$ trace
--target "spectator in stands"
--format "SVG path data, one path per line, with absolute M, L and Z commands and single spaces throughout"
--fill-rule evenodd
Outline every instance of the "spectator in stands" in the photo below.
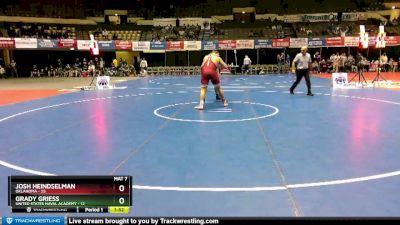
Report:
M 250 32 L 249 30 L 248 37 L 254 37 L 255 36 L 255 32 L 251 30 Z
M 58 58 L 57 63 L 58 69 L 62 70 L 63 66 L 63 64 L 60 58 L 59 60 Z
M 312 36 L 313 32 L 311 29 L 312 28 L 308 28 L 306 31 L 307 36 Z
M 316 60 L 318 64 L 319 64 L 321 60 L 321 56 L 319 52 L 320 51 L 316 51 L 314 55 L 313 56 L 314 60 Z
M 286 63 L 286 66 L 287 64 L 290 68 L 291 58 L 290 60 L 290 56 L 291 55 L 287 54 L 285 59 Z
M 13 60 L 11 60 L 10 67 L 11 76 L 12 78 L 17 77 L 18 79 L 18 74 L 17 65 L 15 61 Z
M 0 64 L 0 78 L 6 78 L 6 71 L 4 67 Z
M 99 61 L 98 57 L 95 57 L 94 61 L 95 69 L 98 70 L 100 65 L 99 66 Z
M 112 61 L 112 67 L 116 69 L 117 67 L 118 69 L 118 61 L 115 57 Z
M 135 70 L 135 75 L 138 70 L 140 73 L 139 65 L 137 57 L 134 57 L 133 61 L 132 62 L 134 72 Z
M 77 77 L 81 76 L 79 64 L 80 64 L 79 59 L 77 59 L 78 61 L 78 63 L 74 63 L 72 67 L 72 72 L 71 72 L 73 77 Z
M 322 59 L 320 62 L 320 72 L 323 72 L 324 73 L 328 71 L 328 63 L 324 60 L 326 59 Z
M 397 18 L 392 21 L 391 22 L 393 26 L 398 26 L 399 24 L 399 18 Z
M 335 21 L 335 17 L 333 12 L 332 11 L 329 15 L 329 19 L 331 22 Z
M 344 29 L 340 29 L 340 35 L 341 37 L 345 37 L 347 33 L 348 33 L 350 29 L 349 26 L 345 26 L 347 27 Z
M 362 57 L 362 70 L 365 71 L 369 71 L 372 64 L 366 57 Z
M 248 74 L 250 67 L 250 66 L 252 62 L 248 55 L 245 55 L 243 62 L 242 70 L 242 74 L 244 72 L 246 74 Z
M 285 61 L 285 56 L 283 51 L 282 53 L 278 54 L 277 57 L 277 73 L 282 73 L 282 66 L 284 65 Z
M 319 65 L 317 61 L 315 59 L 311 65 L 312 71 L 314 73 L 319 73 Z
M 393 61 L 393 67 L 392 71 L 394 72 L 398 72 L 398 63 L 400 62 L 396 61 Z
M 120 58 L 118 62 L 119 67 L 122 67 L 124 64 L 124 59 Z
M 40 74 L 38 69 L 36 65 L 33 65 L 33 66 L 30 77 L 36 77 L 34 76 L 39 77 L 40 77 Z
M 72 77 L 73 75 L 71 66 L 67 63 L 65 67 L 63 73 L 64 71 L 64 77 Z
M 313 72 L 321 73 L 319 72 L 321 72 L 320 65 L 320 55 L 318 50 L 313 56 L 313 65 L 312 63 Z
M 390 58 L 388 62 L 388 70 L 386 71 L 390 71 L 393 72 L 393 62 L 394 62 L 393 58 Z
M 108 31 L 104 28 L 102 32 L 102 35 L 103 39 L 107 40 L 108 38 Z
M 79 58 L 76 58 L 76 60 L 74 66 L 77 68 L 81 68 L 81 64 Z
M 339 66 L 340 56 L 338 51 L 337 53 L 332 55 L 330 59 L 332 63 L 333 69 L 332 67 L 332 72 L 338 72 L 339 70 Z
M 144 77 L 148 75 L 147 70 L 146 69 L 142 69 L 139 74 L 141 77 Z
M 382 67 L 384 71 L 387 71 L 388 69 L 388 58 L 385 52 L 381 55 L 380 59 L 381 69 Z
M 87 74 L 88 70 L 88 64 L 85 57 L 84 59 L 83 57 L 82 66 L 82 75 L 86 77 L 88 73 Z
M 99 71 L 100 75 L 103 75 L 104 73 L 105 62 L 104 61 L 102 57 L 101 56 L 99 63 Z
M 88 75 L 96 76 L 96 71 L 95 62 L 92 61 L 94 60 L 90 60 L 88 64 Z
M 141 75 L 142 73 L 142 71 L 147 71 L 147 69 L 148 65 L 146 60 L 144 57 L 140 62 L 141 73 L 140 71 Z
M 345 63 L 345 71 L 353 71 L 353 69 L 356 69 L 355 62 L 355 61 L 354 57 L 350 54 L 347 58 L 347 59 Z
M 347 58 L 346 53 L 342 53 L 339 57 L 339 71 L 341 72 L 345 72 L 345 63 L 347 60 Z

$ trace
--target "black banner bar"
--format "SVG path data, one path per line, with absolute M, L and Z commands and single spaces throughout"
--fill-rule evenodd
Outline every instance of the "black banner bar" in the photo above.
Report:
M 201 217 L 147 217 L 143 218 L 139 217 L 67 217 L 66 225 L 73 225 L 83 224 L 88 225 L 94 224 L 111 225 L 137 225 L 141 224 L 152 225 L 177 224 L 193 224 L 206 225 L 235 224 L 235 223 L 243 225 L 252 224 L 270 224 L 274 222 L 278 224 L 287 223 L 305 222 L 306 224 L 334 222 L 349 222 L 353 223 L 360 222 L 364 223 L 375 222 L 396 222 L 397 225 L 400 220 L 400 218 L 373 218 L 337 217 L 333 218 L 327 217 L 264 217 L 260 218 L 256 217 L 245 218 L 241 217 L 220 218 L 216 217 L 205 218 Z

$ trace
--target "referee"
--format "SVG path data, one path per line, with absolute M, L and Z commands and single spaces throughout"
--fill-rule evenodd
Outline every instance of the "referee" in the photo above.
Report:
M 305 78 L 308 91 L 307 95 L 310 96 L 314 96 L 311 91 L 311 85 L 309 72 L 311 67 L 311 57 L 309 53 L 307 53 L 307 46 L 303 46 L 301 49 L 301 53 L 298 53 L 294 59 L 292 63 L 292 73 L 296 72 L 296 80 L 293 84 L 290 89 L 290 94 L 294 95 L 294 90 L 296 87 L 300 82 L 303 76 Z

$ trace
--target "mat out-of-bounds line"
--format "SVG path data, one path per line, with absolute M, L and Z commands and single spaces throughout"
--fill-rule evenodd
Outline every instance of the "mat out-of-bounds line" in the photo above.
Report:
M 289 189 L 308 188 L 313 187 L 328 186 L 361 182 L 380 179 L 396 176 L 400 175 L 400 170 L 397 171 L 375 175 L 360 177 L 347 179 L 317 182 L 309 183 L 291 184 L 284 186 L 277 186 L 255 187 L 239 187 L 241 188 L 233 187 L 174 187 L 156 186 L 136 185 L 132 185 L 133 189 L 145 190 L 164 191 L 170 191 L 193 192 L 248 192 L 271 191 L 276 191 Z M 27 173 L 35 175 L 46 176 L 56 176 L 58 175 L 45 172 L 29 169 L 19 166 L 0 160 L 0 165 L 4 166 L 8 168 Z

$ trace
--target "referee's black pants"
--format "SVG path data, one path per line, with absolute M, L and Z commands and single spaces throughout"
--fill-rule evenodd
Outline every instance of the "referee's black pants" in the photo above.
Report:
M 311 93 L 311 84 L 310 80 L 309 69 L 297 69 L 296 72 L 296 80 L 293 84 L 290 89 L 291 92 L 293 92 L 296 87 L 300 82 L 303 76 L 305 78 L 308 91 L 308 93 Z

